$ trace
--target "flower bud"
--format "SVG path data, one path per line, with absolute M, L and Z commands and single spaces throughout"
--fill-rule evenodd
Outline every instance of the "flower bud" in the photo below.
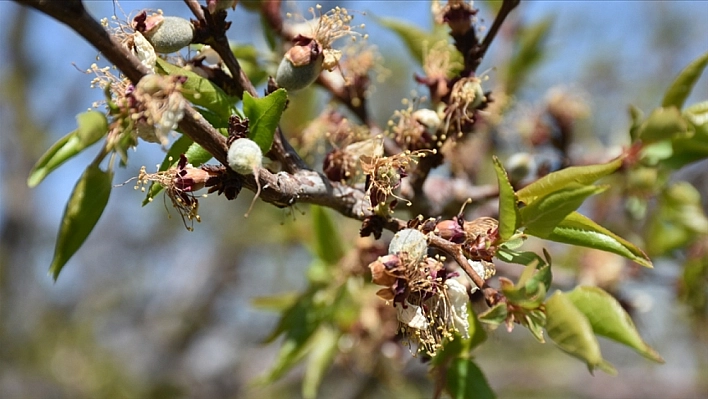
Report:
M 160 23 L 148 31 L 142 33 L 152 45 L 157 53 L 170 53 L 178 51 L 187 46 L 192 42 L 194 35 L 194 28 L 190 21 L 183 18 L 171 16 L 165 16 Z
M 418 262 L 422 260 L 427 254 L 428 247 L 426 235 L 416 229 L 404 229 L 395 234 L 389 246 L 389 254 L 393 254 L 406 253 L 411 260 Z
M 456 220 L 443 220 L 436 225 L 436 232 L 440 237 L 452 242 L 459 243 L 464 242 L 466 237 L 465 232 L 460 225 Z

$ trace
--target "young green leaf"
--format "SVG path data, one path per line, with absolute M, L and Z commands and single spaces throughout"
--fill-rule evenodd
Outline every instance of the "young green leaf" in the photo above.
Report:
M 506 241 L 515 233 L 520 221 L 519 210 L 516 204 L 516 196 L 509 180 L 507 174 L 498 158 L 495 156 L 493 160 L 499 187 L 499 233 L 502 240 Z
M 573 183 L 584 186 L 589 185 L 601 178 L 611 174 L 619 168 L 622 164 L 622 159 L 618 158 L 608 163 L 593 165 L 569 167 L 549 174 L 516 192 L 518 200 L 528 205 L 537 199 L 551 193 L 562 189 Z
M 283 89 L 279 89 L 263 98 L 253 98 L 248 93 L 244 93 L 243 102 L 243 111 L 244 115 L 249 121 L 249 138 L 258 144 L 264 155 L 269 151 L 273 141 L 275 131 L 285 108 L 287 100 L 287 92 Z
M 586 362 L 588 368 L 591 373 L 597 368 L 611 375 L 615 375 L 616 371 L 612 365 L 602 358 L 599 345 L 596 338 L 593 334 L 592 326 L 586 317 L 573 303 L 566 294 L 556 291 L 546 303 L 546 329 L 549 338 L 555 342 L 563 351 Z
M 458 358 L 453 360 L 448 369 L 446 375 L 446 389 L 452 398 L 457 399 L 475 398 L 476 399 L 493 399 L 497 397 L 492 390 L 482 372 L 472 359 L 462 358 Z
M 683 107 L 684 102 L 689 95 L 693 87 L 700 77 L 703 71 L 708 65 L 708 51 L 692 62 L 680 72 L 665 94 L 662 104 L 663 107 L 668 107 L 673 106 L 679 109 Z
M 617 300 L 599 287 L 579 286 L 567 294 L 568 299 L 573 302 L 576 308 L 586 316 L 590 323 L 595 334 L 606 337 L 635 349 L 640 354 L 649 359 L 664 364 L 662 357 L 652 348 L 643 341 L 630 317 Z
M 94 111 L 89 111 L 77 115 L 77 120 L 78 128 L 60 139 L 39 159 L 30 172 L 27 183 L 29 187 L 35 187 L 53 171 L 65 162 L 73 157 L 102 138 L 107 133 L 108 127 L 106 117 L 101 113 Z
M 505 69 L 504 76 L 506 91 L 509 95 L 513 95 L 518 89 L 522 87 L 526 78 L 532 71 L 543 59 L 545 55 L 544 44 L 553 24 L 553 18 L 546 18 L 533 25 L 524 27 L 519 30 L 517 43 L 519 43 L 510 61 Z
M 692 133 L 689 129 L 688 124 L 684 119 L 679 110 L 674 107 L 655 109 L 641 125 L 638 131 L 638 137 L 646 144 L 655 142 L 661 140 L 669 139 L 686 138 L 690 137 Z
M 556 226 L 551 234 L 546 237 L 547 240 L 597 249 L 621 255 L 643 266 L 652 268 L 652 263 L 648 256 L 640 249 L 633 244 L 599 225 L 590 219 L 577 212 L 572 212 L 562 221 Z
M 522 221 L 522 226 L 525 226 L 524 233 L 538 237 L 545 238 L 552 233 L 555 227 L 569 214 L 579 208 L 587 197 L 600 193 L 606 190 L 609 186 L 596 186 L 592 185 L 586 186 L 578 185 L 573 183 L 566 187 L 548 194 L 535 200 L 529 205 L 520 209 L 520 213 Z
M 85 171 L 77 183 L 67 203 L 63 216 L 56 243 L 54 255 L 50 268 L 50 273 L 55 281 L 66 263 L 82 245 L 95 226 L 101 216 L 110 196 L 112 177 L 112 173 L 103 171 L 97 166 L 91 165 Z
M 234 105 L 238 100 L 238 98 L 230 96 L 219 87 L 207 79 L 202 77 L 191 71 L 174 65 L 158 57 L 156 65 L 161 73 L 167 75 L 175 75 L 184 76 L 188 79 L 182 84 L 182 95 L 189 101 L 194 104 L 205 108 L 217 114 L 222 121 L 226 124 L 230 116 L 235 112 Z
M 431 32 L 427 32 L 421 29 L 417 25 L 407 23 L 393 18 L 375 18 L 376 22 L 396 33 L 406 46 L 412 57 L 422 66 L 426 55 L 424 51 L 433 47 L 433 45 L 442 40 L 448 41 L 447 33 L 441 29 L 436 29 Z
M 331 214 L 325 208 L 318 206 L 312 206 L 311 209 L 313 219 L 314 237 L 314 246 L 315 252 L 319 258 L 331 265 L 335 265 L 345 254 L 342 241 Z
M 501 302 L 495 305 L 479 315 L 479 321 L 485 323 L 489 325 L 493 328 L 497 328 L 500 324 L 504 323 L 508 315 L 507 303 Z
M 258 51 L 254 45 L 231 45 L 231 51 L 238 60 L 245 73 L 249 78 L 254 86 L 257 86 L 267 79 L 268 75 L 264 66 L 260 65 L 258 54 Z
M 84 148 L 88 147 L 95 143 L 107 134 L 108 130 L 108 124 L 106 116 L 102 113 L 95 111 L 88 111 L 77 115 L 77 125 L 78 123 L 77 135 Z
M 313 399 L 317 396 L 317 392 L 325 373 L 330 367 L 338 350 L 338 345 L 341 334 L 331 328 L 322 326 L 313 338 L 312 343 L 313 348 L 308 358 L 302 385 L 302 394 L 305 399 Z

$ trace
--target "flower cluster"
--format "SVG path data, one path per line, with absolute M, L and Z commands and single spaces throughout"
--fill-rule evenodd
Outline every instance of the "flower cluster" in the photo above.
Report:
M 427 257 L 426 235 L 415 229 L 405 229 L 398 233 L 391 242 L 388 255 L 381 257 L 369 265 L 374 283 L 385 287 L 376 292 L 378 296 L 392 303 L 397 313 L 400 330 L 409 342 L 416 344 L 418 353 L 434 356 L 446 340 L 454 339 L 454 334 L 458 333 L 465 339 L 469 334 L 469 300 L 465 286 L 457 280 L 450 278 L 456 275 L 446 269 L 440 258 Z

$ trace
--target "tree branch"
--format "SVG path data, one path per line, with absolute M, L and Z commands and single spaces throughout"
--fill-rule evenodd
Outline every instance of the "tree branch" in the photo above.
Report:
M 262 168 L 259 173 L 259 178 L 262 189 L 261 196 L 262 200 L 280 207 L 290 206 L 297 202 L 310 203 L 331 208 L 350 218 L 361 220 L 370 215 L 365 194 L 362 190 L 338 183 L 332 183 L 320 173 L 310 170 L 302 169 L 293 174 L 285 172 L 274 173 Z M 117 66 L 135 84 L 150 71 L 130 52 L 108 34 L 104 27 L 89 15 L 79 1 L 58 2 L 45 0 L 18 1 L 32 7 L 64 23 L 77 32 L 102 53 L 106 59 Z M 178 124 L 181 130 L 210 153 L 223 165 L 228 165 L 226 138 L 213 128 L 191 105 L 186 105 L 183 120 Z M 275 138 L 282 141 L 286 154 L 295 158 L 294 163 L 303 162 L 279 134 Z M 391 219 L 385 227 L 396 231 L 406 224 L 396 219 Z M 245 186 L 253 191 L 257 188 L 253 175 L 244 177 Z

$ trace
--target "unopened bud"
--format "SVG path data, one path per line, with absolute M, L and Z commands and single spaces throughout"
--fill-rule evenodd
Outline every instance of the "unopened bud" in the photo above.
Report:
M 464 231 L 460 225 L 456 220 L 443 220 L 436 225 L 436 231 L 439 236 L 445 239 L 456 243 L 460 243 L 464 242 L 466 236 Z

